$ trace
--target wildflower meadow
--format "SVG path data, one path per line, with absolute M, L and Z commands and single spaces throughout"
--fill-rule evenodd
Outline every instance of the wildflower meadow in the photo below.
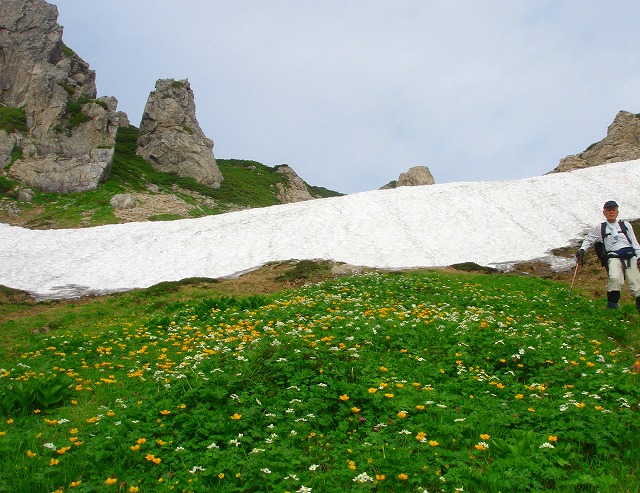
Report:
M 149 320 L 108 320 L 90 327 L 65 326 L 23 339 L 4 354 L 0 363 L 0 492 L 314 492 L 357 491 L 370 492 L 640 492 L 640 379 L 631 368 L 635 358 L 626 340 L 640 329 L 636 308 L 612 312 L 577 294 L 567 300 L 567 285 L 539 279 L 504 275 L 424 273 L 375 273 L 334 280 L 268 296 L 218 297 L 192 302 L 174 302 Z

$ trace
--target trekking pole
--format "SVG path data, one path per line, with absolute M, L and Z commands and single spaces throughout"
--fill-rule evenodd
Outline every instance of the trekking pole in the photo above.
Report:
M 576 267 L 574 273 L 573 278 L 570 289 L 569 295 L 567 299 L 567 306 L 571 297 L 572 292 L 576 278 L 580 262 L 578 260 L 576 263 Z

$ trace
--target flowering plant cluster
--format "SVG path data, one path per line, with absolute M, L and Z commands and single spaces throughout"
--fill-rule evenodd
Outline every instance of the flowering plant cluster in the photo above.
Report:
M 38 336 L 0 365 L 0 389 L 7 400 L 18 384 L 46 390 L 48 378 L 70 383 L 51 406 L 17 406 L 5 410 L 0 427 L 0 491 L 199 492 L 319 492 L 340 491 L 421 492 L 620 491 L 637 476 L 640 459 L 640 389 L 631 351 L 623 349 L 609 334 L 637 330 L 637 321 L 599 311 L 587 300 L 575 297 L 569 311 L 563 286 L 541 280 L 512 277 L 429 274 L 373 274 L 322 283 L 244 305 L 212 302 L 176 305 L 150 323 L 128 323 L 84 329 L 70 327 Z

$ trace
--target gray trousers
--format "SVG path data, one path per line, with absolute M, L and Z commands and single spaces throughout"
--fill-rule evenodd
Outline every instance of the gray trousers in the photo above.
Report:
M 620 291 L 626 279 L 628 283 L 628 286 L 634 298 L 640 297 L 640 273 L 637 262 L 639 258 L 635 257 L 632 257 L 629 262 L 629 266 L 627 266 L 627 261 L 616 258 L 610 258 L 608 262 L 608 276 L 607 291 Z

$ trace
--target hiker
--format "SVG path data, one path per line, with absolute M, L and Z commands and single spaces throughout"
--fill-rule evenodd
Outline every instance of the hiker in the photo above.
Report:
M 615 201 L 611 200 L 605 203 L 603 207 L 603 213 L 607 221 L 596 225 L 584 240 L 576 255 L 577 261 L 582 263 L 585 252 L 593 245 L 601 260 L 601 264 L 607 269 L 608 275 L 607 292 L 607 309 L 617 309 L 622 287 L 626 278 L 630 290 L 636 301 L 636 307 L 640 312 L 640 245 L 637 240 L 632 227 L 627 221 L 616 221 L 619 213 L 618 205 Z

